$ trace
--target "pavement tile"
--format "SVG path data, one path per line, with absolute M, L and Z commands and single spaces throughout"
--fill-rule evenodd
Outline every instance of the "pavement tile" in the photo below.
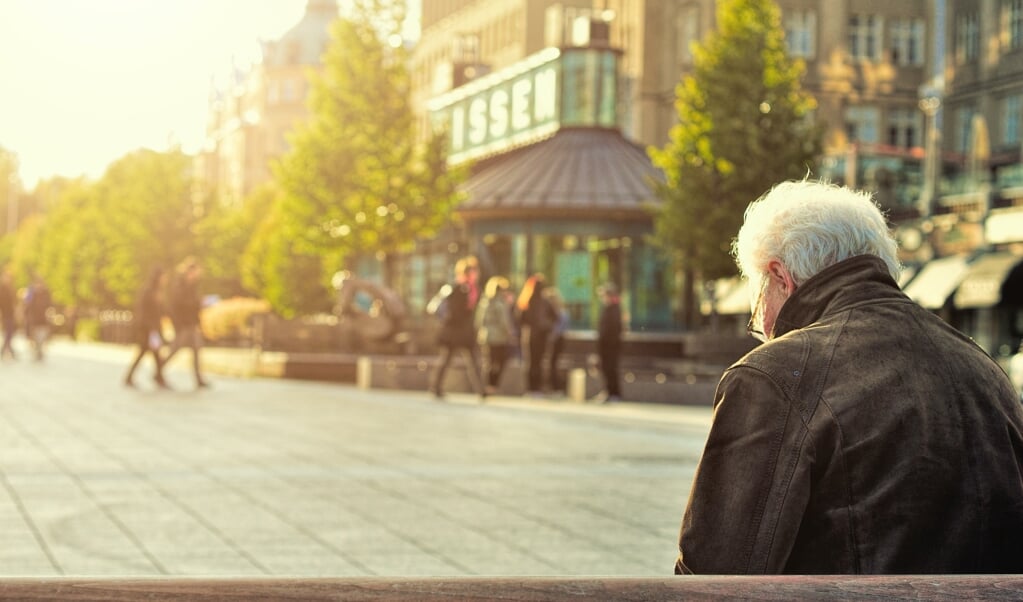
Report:
M 366 390 L 335 384 L 212 376 L 212 390 L 161 392 L 125 388 L 119 384 L 131 351 L 115 346 L 75 345 L 56 341 L 42 366 L 18 361 L 0 366 L 0 526 L 6 537 L 0 556 L 0 576 L 35 575 L 355 576 L 360 575 L 670 575 L 681 512 L 710 419 L 710 408 L 593 406 L 554 401 L 502 398 L 481 406 L 467 395 L 439 405 L 422 392 Z M 170 368 L 170 378 L 183 389 L 191 380 L 183 364 Z

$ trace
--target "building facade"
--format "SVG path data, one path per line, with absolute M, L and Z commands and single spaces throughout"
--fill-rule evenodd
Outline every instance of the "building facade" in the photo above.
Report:
M 909 270 L 918 272 L 905 289 L 907 293 L 977 341 L 987 351 L 1002 362 L 1019 350 L 1023 336 L 1023 171 L 1020 124 L 1023 119 L 1023 2 L 1016 0 L 949 0 L 939 3 L 945 21 L 941 79 L 931 101 L 940 153 L 934 154 L 939 166 L 934 202 L 922 205 L 919 215 L 896 222 L 904 259 Z
M 605 47 L 618 50 L 614 130 L 638 149 L 664 145 L 675 119 L 675 87 L 693 68 L 693 46 L 715 30 L 717 3 L 713 0 L 592 0 L 577 3 L 529 2 L 519 0 L 423 1 L 423 28 L 413 67 L 416 103 L 425 123 L 432 113 L 422 107 L 502 68 L 510 68 L 544 48 Z M 921 87 L 930 79 L 935 68 L 929 51 L 936 43 L 933 2 L 919 0 L 894 3 L 877 0 L 780 0 L 779 5 L 790 53 L 807 64 L 803 86 L 818 100 L 815 118 L 826 126 L 825 151 L 818 176 L 855 186 L 874 189 L 888 209 L 912 213 L 922 191 L 925 117 L 918 105 Z M 645 247 L 638 253 L 654 266 L 649 277 L 621 283 L 628 297 L 634 291 L 663 290 L 663 305 L 654 310 L 630 306 L 629 316 L 658 315 L 647 323 L 635 321 L 632 329 L 675 329 L 693 327 L 679 323 L 675 288 L 677 279 L 654 250 Z M 491 221 L 483 207 L 475 181 L 485 179 L 476 172 L 466 189 L 470 195 L 461 212 L 470 233 L 489 241 L 502 239 L 479 229 Z M 550 270 L 522 244 L 500 243 L 518 249 L 517 258 L 494 267 L 516 278 L 533 270 Z M 500 159 L 483 152 L 475 169 L 500 171 L 509 167 Z M 644 212 L 639 230 L 624 236 L 632 246 L 651 227 L 649 212 Z M 535 218 L 512 225 L 502 213 L 502 226 L 528 232 Z M 467 244 L 492 256 L 488 244 L 470 240 Z M 644 269 L 637 262 L 626 261 L 628 275 Z M 532 209 L 540 216 L 544 204 L 536 201 Z M 557 243 L 537 241 L 532 248 Z M 709 314 L 715 312 L 714 302 L 707 304 Z M 491 197 L 511 195 L 490 191 Z
M 270 167 L 272 160 L 284 154 L 289 147 L 285 135 L 308 116 L 306 101 L 309 90 L 308 70 L 321 68 L 321 58 L 329 42 L 329 25 L 340 14 L 336 0 L 308 0 L 306 11 L 302 19 L 277 40 L 262 42 L 262 61 L 245 68 L 237 68 L 228 82 L 214 86 L 210 94 L 205 146 L 197 156 L 197 173 L 201 175 L 203 191 L 218 202 L 229 205 L 238 205 L 257 186 L 271 179 Z

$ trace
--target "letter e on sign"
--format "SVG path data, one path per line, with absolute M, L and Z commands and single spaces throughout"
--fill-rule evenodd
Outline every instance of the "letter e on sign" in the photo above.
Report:
M 531 122 L 530 113 L 530 96 L 533 88 L 532 81 L 528 79 L 522 79 L 515 82 L 512 87 L 511 106 L 511 128 L 516 131 L 522 130 L 530 126 Z

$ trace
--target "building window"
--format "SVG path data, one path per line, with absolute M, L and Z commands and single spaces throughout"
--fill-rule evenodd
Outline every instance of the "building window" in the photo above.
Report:
M 975 61 L 979 55 L 979 22 L 977 13 L 969 13 L 957 16 L 955 24 L 955 57 L 958 64 Z
M 787 49 L 791 56 L 802 58 L 813 58 L 815 54 L 816 15 L 814 11 L 796 11 L 787 12 L 784 18 L 784 25 Z
M 925 60 L 924 46 L 925 42 L 925 25 L 923 19 L 895 19 L 890 26 L 892 61 L 898 65 L 907 66 L 919 66 L 924 64 Z
M 271 81 L 267 87 L 267 104 L 271 106 L 277 105 L 280 101 L 280 84 L 276 81 Z
M 879 60 L 882 52 L 881 36 L 883 21 L 881 17 L 876 15 L 853 14 L 849 20 L 849 52 L 853 58 L 865 60 Z
M 298 92 L 295 83 L 292 79 L 285 79 L 282 83 L 281 100 L 285 103 L 291 103 L 298 100 Z
M 699 7 L 694 5 L 688 5 L 681 8 L 679 12 L 676 25 L 677 29 L 677 55 L 682 65 L 691 65 L 693 62 L 693 47 L 699 40 Z
M 1005 146 L 1010 146 L 1018 144 L 1022 141 L 1020 128 L 1023 115 L 1023 96 L 1017 94 L 1007 97 L 1004 102 L 1004 138 L 1003 142 Z
M 875 144 L 879 142 L 879 134 L 880 112 L 876 107 L 855 106 L 846 108 L 845 115 L 845 122 L 847 135 L 850 142 L 857 142 L 869 144 Z
M 964 154 L 968 152 L 972 143 L 972 136 L 973 118 L 976 113 L 976 108 L 972 106 L 966 106 L 959 109 L 956 114 L 956 130 L 958 135 L 957 146 L 957 150 Z
M 902 148 L 912 148 L 921 144 L 920 132 L 921 128 L 919 112 L 914 109 L 904 108 L 891 109 L 889 114 L 887 143 L 892 146 Z
M 1007 50 L 1016 50 L 1023 47 L 1023 0 L 1003 0 L 1002 10 L 1003 32 L 1003 39 Z

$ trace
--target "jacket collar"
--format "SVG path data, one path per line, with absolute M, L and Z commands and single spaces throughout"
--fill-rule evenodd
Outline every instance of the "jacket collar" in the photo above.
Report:
M 773 337 L 779 337 L 793 330 L 803 328 L 819 320 L 825 315 L 839 311 L 861 302 L 889 298 L 904 297 L 896 282 L 892 278 L 884 261 L 873 255 L 859 255 L 829 266 L 800 285 L 786 301 L 780 310 L 775 323 Z

